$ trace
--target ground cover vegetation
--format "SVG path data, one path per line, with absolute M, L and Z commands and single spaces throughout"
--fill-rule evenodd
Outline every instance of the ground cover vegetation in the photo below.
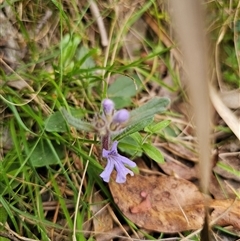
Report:
M 239 111 L 240 103 L 239 80 L 240 66 L 239 62 L 240 38 L 239 2 L 214 0 L 202 2 L 206 14 L 206 30 L 211 46 L 209 53 L 212 59 L 212 84 L 217 91 L 213 99 L 212 141 L 211 148 L 212 160 L 211 179 L 207 198 L 200 192 L 199 183 L 201 177 L 193 117 L 183 68 L 181 52 L 174 36 L 168 1 L 90 1 L 54 1 L 0 0 L 0 210 L 0 241 L 39 240 L 45 241 L 86 240 L 200 240 L 202 227 L 204 223 L 204 200 L 208 200 L 210 233 L 214 240 L 239 240 L 240 236 L 240 148 Z

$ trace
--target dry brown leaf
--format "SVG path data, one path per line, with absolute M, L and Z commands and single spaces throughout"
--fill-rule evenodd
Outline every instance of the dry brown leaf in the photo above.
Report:
M 179 145 L 179 143 L 167 143 L 163 145 L 164 148 L 170 152 L 174 154 L 190 161 L 197 162 L 198 160 L 197 154 L 192 151 L 188 149 L 184 146 L 183 145 Z
M 240 191 L 240 187 L 239 182 L 237 182 L 233 180 L 226 180 L 222 179 L 219 175 L 216 179 L 216 177 L 212 175 L 211 180 L 209 187 L 209 190 L 210 192 L 214 197 L 216 199 L 236 198 L 236 194 L 235 191 Z
M 203 197 L 194 184 L 186 180 L 174 177 L 154 176 L 145 177 L 140 175 L 135 175 L 135 176 L 127 178 L 127 182 L 123 184 L 117 184 L 114 177 L 110 182 L 109 186 L 115 202 L 126 217 L 140 227 L 150 230 L 161 232 L 172 233 L 178 232 L 186 230 L 191 230 L 201 228 L 203 223 L 204 215 Z
M 111 231 L 113 227 L 113 220 L 107 208 L 106 209 L 106 204 L 100 203 L 104 200 L 98 192 L 94 194 L 93 199 L 94 203 L 97 203 L 93 205 L 91 205 L 91 209 L 94 215 L 93 223 L 94 227 L 94 231 L 97 233 L 103 233 Z M 95 239 L 98 240 L 98 235 L 96 235 Z
M 224 226 L 231 225 L 235 228 L 240 229 L 240 200 L 212 200 L 211 207 L 212 208 L 214 208 L 214 210 L 211 215 L 212 223 L 217 224 L 221 226 Z
M 196 179 L 197 177 L 196 168 L 194 167 L 190 167 L 173 158 L 172 156 L 161 150 L 162 153 L 164 157 L 165 161 L 164 163 L 158 163 L 158 164 L 165 173 L 169 175 L 175 175 L 181 178 L 188 180 Z

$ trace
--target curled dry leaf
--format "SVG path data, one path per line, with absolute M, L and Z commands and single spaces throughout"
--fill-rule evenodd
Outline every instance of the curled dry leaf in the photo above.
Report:
M 239 199 L 233 200 L 234 199 L 230 200 L 231 199 L 227 200 L 212 200 L 211 206 L 214 210 L 211 215 L 212 224 L 217 224 L 221 226 L 224 226 L 231 225 L 235 228 L 240 230 L 240 201 Z
M 170 233 L 180 232 L 186 230 L 191 230 L 201 228 L 204 220 L 204 212 L 203 199 L 202 195 L 194 184 L 186 180 L 170 176 L 151 176 L 147 177 L 139 175 L 135 175 L 135 176 L 127 178 L 127 182 L 123 184 L 118 184 L 114 181 L 115 177 L 110 181 L 109 186 L 115 202 L 126 217 L 140 227 L 150 230 L 161 232 Z
M 165 161 L 164 163 L 158 163 L 158 164 L 165 173 L 169 175 L 173 175 L 178 177 L 183 178 L 187 180 L 192 180 L 197 178 L 198 177 L 195 166 L 191 167 L 188 166 L 179 161 L 172 157 L 173 156 L 162 150 L 161 151 L 162 155 L 163 154 Z

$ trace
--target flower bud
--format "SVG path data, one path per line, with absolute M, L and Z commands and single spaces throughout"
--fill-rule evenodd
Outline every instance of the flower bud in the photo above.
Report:
M 122 109 L 118 111 L 114 114 L 112 122 L 115 123 L 122 123 L 126 122 L 129 118 L 130 116 L 129 112 L 125 109 Z
M 127 121 L 128 121 L 130 115 L 128 111 L 126 109 L 122 109 L 118 111 L 114 114 L 112 121 L 110 125 L 110 130 L 113 131 L 119 130 L 123 127 L 122 126 L 121 124 Z
M 102 102 L 102 104 L 103 110 L 105 115 L 111 115 L 113 113 L 114 107 L 114 102 L 112 100 L 108 99 L 104 99 Z
M 103 111 L 105 115 L 107 118 L 108 119 L 113 115 L 114 109 L 114 102 L 112 100 L 108 99 L 104 99 L 102 102 Z

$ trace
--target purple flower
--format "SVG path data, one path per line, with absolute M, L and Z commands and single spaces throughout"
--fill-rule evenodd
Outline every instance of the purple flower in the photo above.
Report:
M 116 141 L 114 141 L 112 145 L 112 146 L 111 150 L 107 150 L 103 149 L 102 156 L 107 159 L 107 164 L 104 170 L 100 175 L 105 182 L 109 182 L 110 178 L 110 176 L 115 166 L 117 173 L 116 183 L 124 183 L 126 180 L 126 175 L 129 174 L 132 176 L 135 174 L 125 166 L 125 164 L 129 166 L 130 167 L 136 167 L 136 165 L 134 162 L 127 158 L 119 154 L 118 155 L 117 148 L 118 142 Z
M 129 110 L 123 109 L 122 109 L 118 111 L 114 114 L 112 122 L 115 123 L 123 123 L 127 121 L 129 119 L 130 115 L 128 111 Z

